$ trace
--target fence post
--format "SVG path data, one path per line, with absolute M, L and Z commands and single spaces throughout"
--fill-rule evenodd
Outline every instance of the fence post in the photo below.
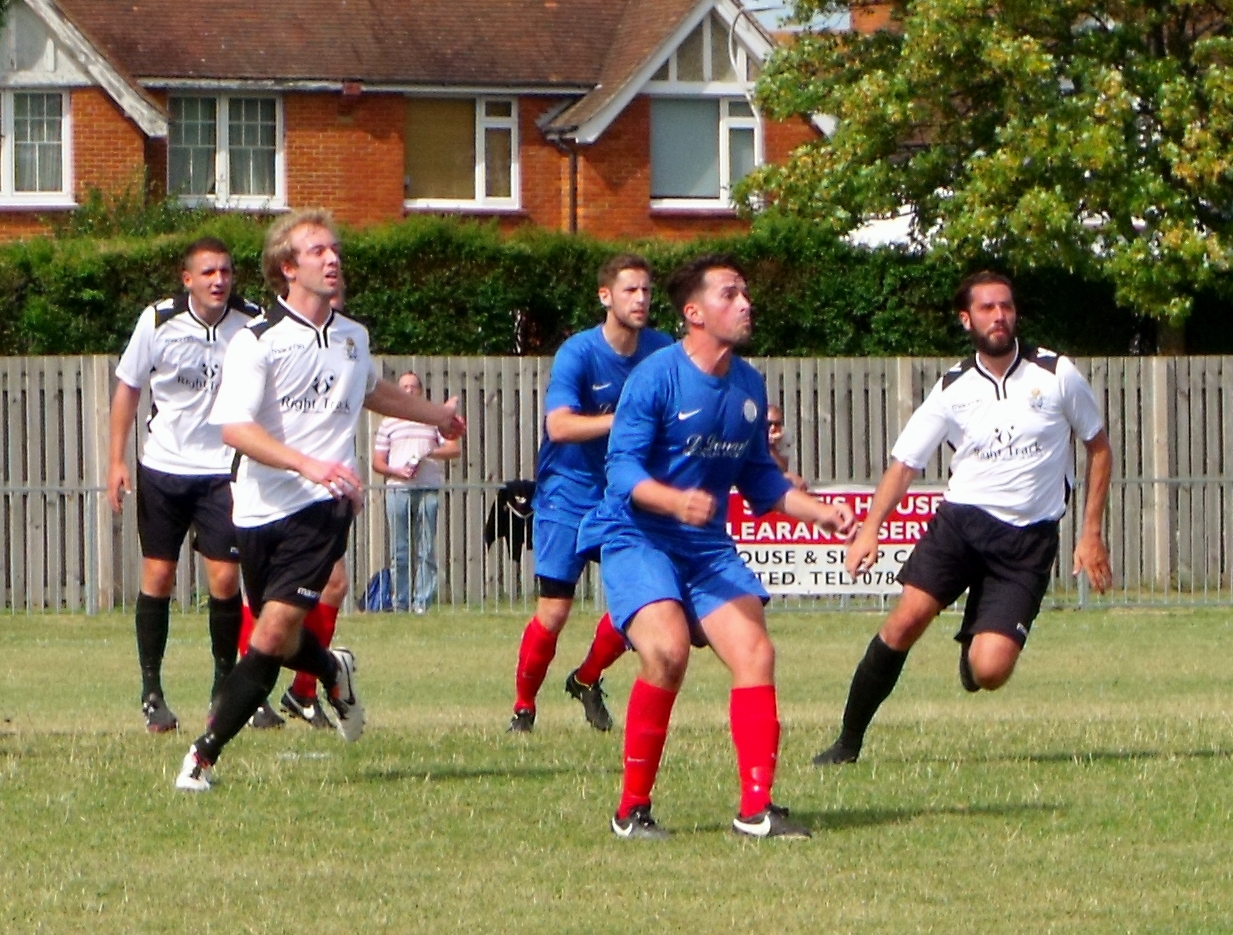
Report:
M 1151 382 L 1151 409 L 1148 419 L 1152 435 L 1150 441 L 1150 461 L 1152 476 L 1156 482 L 1152 484 L 1150 545 L 1152 558 L 1152 581 L 1166 591 L 1170 588 L 1172 571 L 1171 495 L 1171 486 L 1163 481 L 1173 475 L 1171 459 L 1172 446 L 1170 416 L 1173 392 L 1170 387 L 1174 361 L 1171 357 L 1153 357 L 1150 364 Z

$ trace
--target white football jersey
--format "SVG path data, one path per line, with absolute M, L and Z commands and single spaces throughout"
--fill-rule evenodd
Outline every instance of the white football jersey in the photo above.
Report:
M 1017 342 L 1017 357 L 1001 380 L 986 371 L 975 355 L 957 364 L 942 377 L 910 419 L 893 448 L 891 457 L 915 469 L 923 469 L 941 442 L 947 441 L 955 448 L 945 500 L 975 506 L 1005 522 L 1020 526 L 1063 516 L 1069 487 L 1073 483 L 1071 453 L 1072 435 L 1085 442 L 1095 437 L 1103 427 L 1101 410 L 1092 389 L 1068 358 Z
M 288 447 L 323 461 L 339 462 L 356 469 L 355 435 L 364 400 L 378 383 L 378 373 L 370 356 L 368 332 L 362 325 L 335 311 L 320 329 L 279 299 L 263 318 L 238 334 L 228 349 L 224 365 L 224 376 L 210 420 L 215 425 L 255 422 Z M 294 513 L 315 502 L 331 499 L 330 491 L 295 472 L 272 467 L 237 454 L 232 486 L 235 526 L 247 528 L 266 524 Z
M 219 427 L 209 423 L 208 418 L 218 391 L 225 351 L 231 340 L 261 313 L 261 308 L 233 295 L 219 322 L 209 326 L 192 312 L 186 293 L 145 308 L 115 371 L 118 379 L 137 390 L 150 386 L 152 405 L 147 424 L 149 432 L 139 458 L 146 467 L 167 473 L 198 476 L 228 474 L 234 452 L 223 444 Z

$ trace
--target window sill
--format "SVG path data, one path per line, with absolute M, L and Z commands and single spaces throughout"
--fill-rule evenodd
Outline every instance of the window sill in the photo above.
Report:
M 657 204 L 652 202 L 650 209 L 651 217 L 674 217 L 727 218 L 736 219 L 738 215 L 736 209 L 732 206 L 717 203 L 713 204 L 699 203 L 694 205 L 680 204 Z
M 218 200 L 209 198 L 193 197 L 179 197 L 179 203 L 188 208 L 197 208 L 229 212 L 267 214 L 288 212 L 291 208 L 283 202 L 274 200 L 252 201 Z
M 0 198 L 0 212 L 65 211 L 75 209 L 79 205 L 71 198 L 65 197 L 63 198 L 50 198 L 43 200 L 17 200 L 5 198 Z
M 500 206 L 471 203 L 439 204 L 428 204 L 416 202 L 404 202 L 403 208 L 404 214 L 424 214 L 490 216 L 502 216 L 523 217 L 527 216 L 527 210 L 517 206 Z

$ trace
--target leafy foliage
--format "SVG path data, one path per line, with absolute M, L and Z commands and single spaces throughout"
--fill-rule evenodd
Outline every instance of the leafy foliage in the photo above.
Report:
M 1191 311 L 1197 294 L 1224 287 L 1233 227 L 1233 50 L 1225 0 L 911 0 L 902 5 L 896 28 L 870 35 L 803 33 L 796 43 L 778 53 L 758 84 L 758 102 L 772 118 L 828 113 L 838 119 L 834 135 L 803 148 L 784 166 L 766 166 L 748 181 L 743 194 L 750 205 L 763 198 L 784 213 L 811 217 L 840 234 L 911 205 L 915 210 L 914 233 L 920 245 L 963 266 L 991 254 L 1018 270 L 1058 268 L 1111 284 L 1118 305 L 1177 323 Z M 836 5 L 828 0 L 795 0 L 794 14 L 802 23 Z
M 613 251 L 628 248 L 646 255 L 660 281 L 686 257 L 713 250 L 733 253 L 748 269 L 757 313 L 751 354 L 777 356 L 955 355 L 969 346 L 949 309 L 949 297 L 962 271 L 945 257 L 926 257 L 895 249 L 869 250 L 851 246 L 816 222 L 766 215 L 748 235 L 697 241 L 615 244 L 532 229 L 504 238 L 493 225 L 419 216 L 387 227 L 342 232 L 349 311 L 367 324 L 378 352 L 453 355 L 551 354 L 567 336 L 601 321 L 594 272 Z M 179 289 L 179 258 L 190 240 L 209 233 L 231 244 L 238 290 L 263 306 L 271 300 L 259 275 L 264 222 L 237 214 L 208 214 L 201 224 L 145 236 L 43 238 L 0 246 L 0 346 L 9 354 L 119 353 L 142 307 Z M 1027 336 L 1069 353 L 1124 354 L 1137 327 L 1135 315 L 1115 307 L 1110 290 L 1059 269 L 1040 269 L 1022 276 L 1017 290 Z M 661 289 L 654 297 L 651 324 L 672 334 L 679 320 Z M 101 218 L 98 229 L 131 230 L 129 222 Z

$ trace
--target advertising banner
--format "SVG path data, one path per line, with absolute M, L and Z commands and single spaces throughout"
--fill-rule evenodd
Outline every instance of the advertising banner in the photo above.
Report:
M 748 503 L 735 491 L 729 495 L 728 530 L 742 558 L 771 594 L 809 596 L 890 594 L 899 593 L 898 572 L 931 521 L 938 505 L 942 502 L 942 487 L 911 490 L 882 525 L 879 536 L 879 554 L 874 566 L 854 579 L 844 570 L 845 544 L 839 537 L 823 532 L 819 527 L 776 512 L 754 517 Z M 862 486 L 836 486 L 809 491 L 822 502 L 845 502 L 853 510 L 858 523 L 863 522 L 871 504 L 873 488 Z

